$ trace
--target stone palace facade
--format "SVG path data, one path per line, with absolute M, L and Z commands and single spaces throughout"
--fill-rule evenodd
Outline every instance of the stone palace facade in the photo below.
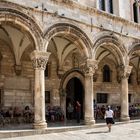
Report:
M 94 111 L 94 103 L 101 105 L 116 105 L 121 106 L 121 112 L 120 119 L 123 121 L 129 121 L 130 118 L 128 110 L 129 104 L 133 104 L 140 103 L 140 28 L 139 21 L 140 23 L 139 0 L 26 0 L 1 0 L 0 3 L 0 102 L 1 108 L 6 107 L 17 106 L 23 108 L 28 105 L 34 109 L 34 128 L 46 128 L 45 109 L 46 106 L 60 106 L 62 107 L 65 117 L 67 113 L 66 108 L 69 102 L 73 103 L 77 100 L 79 100 L 81 104 L 83 117 L 86 124 L 95 124 Z

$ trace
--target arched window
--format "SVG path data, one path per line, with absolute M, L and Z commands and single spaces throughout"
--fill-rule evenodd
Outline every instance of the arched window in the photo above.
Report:
M 134 22 L 138 23 L 138 17 L 139 7 L 137 2 L 136 1 L 133 5 L 133 10 Z
M 111 81 L 110 78 L 110 69 L 108 65 L 105 65 L 103 68 L 103 82 L 110 82 Z

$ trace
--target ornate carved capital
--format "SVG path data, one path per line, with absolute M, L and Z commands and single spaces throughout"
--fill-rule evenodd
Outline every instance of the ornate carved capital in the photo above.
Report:
M 84 69 L 83 70 L 86 75 L 93 76 L 94 73 L 95 75 L 95 71 L 98 67 L 98 62 L 97 61 L 92 59 L 88 59 L 84 66 Z
M 132 68 L 132 66 L 126 65 L 127 66 L 121 65 L 123 66 L 120 66 L 119 70 L 120 68 L 119 73 L 120 80 L 126 78 L 128 78 L 131 72 Z
M 47 62 L 48 62 L 48 59 L 50 55 L 50 53 L 48 52 L 36 51 L 36 50 L 32 52 L 30 56 L 33 64 L 34 69 L 41 69 L 45 70 Z

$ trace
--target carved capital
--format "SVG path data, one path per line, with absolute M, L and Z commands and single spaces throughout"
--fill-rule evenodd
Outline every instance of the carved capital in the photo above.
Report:
M 50 55 L 50 53 L 48 52 L 36 51 L 36 50 L 32 52 L 30 56 L 32 61 L 33 67 L 35 69 L 41 69 L 45 70 L 47 62 L 48 62 L 48 59 Z
M 85 75 L 93 76 L 93 73 L 94 75 L 97 68 L 98 70 L 98 62 L 97 61 L 92 59 L 88 59 L 84 66 L 84 70 L 83 68 Z
M 119 73 L 120 80 L 121 79 L 127 78 L 128 79 L 132 69 L 132 66 L 126 65 L 127 66 L 122 65 L 120 68 Z

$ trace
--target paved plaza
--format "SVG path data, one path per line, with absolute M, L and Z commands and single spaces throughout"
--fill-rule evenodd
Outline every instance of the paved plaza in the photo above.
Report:
M 85 129 L 73 131 L 62 132 L 58 133 L 53 133 L 38 135 L 27 136 L 21 137 L 17 137 L 2 139 L 5 140 L 133 140 L 131 139 L 139 140 L 140 138 L 140 121 L 138 120 L 136 121 L 132 121 L 129 123 L 122 123 L 113 125 L 112 130 L 111 132 L 108 132 L 108 130 L 106 126 L 104 125 L 90 129 Z

